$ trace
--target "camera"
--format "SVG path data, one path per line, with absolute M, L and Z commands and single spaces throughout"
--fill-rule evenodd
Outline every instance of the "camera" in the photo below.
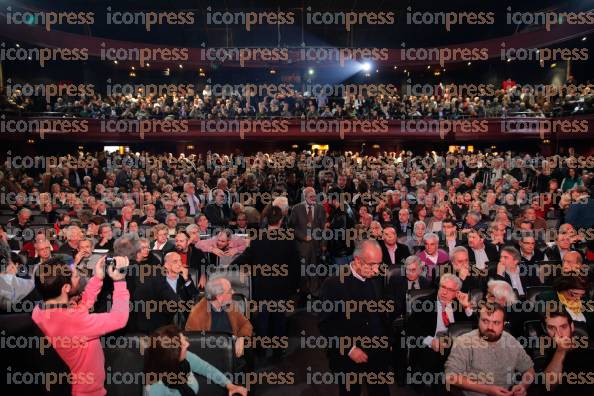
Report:
M 105 259 L 105 267 L 106 269 L 111 268 L 112 271 L 116 271 L 116 263 L 115 257 L 108 255 Z M 118 271 L 122 274 L 126 273 L 126 268 L 120 268 L 117 271 Z

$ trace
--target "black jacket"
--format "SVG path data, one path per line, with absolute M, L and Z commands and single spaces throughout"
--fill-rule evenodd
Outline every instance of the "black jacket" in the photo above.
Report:
M 206 206 L 204 212 L 209 221 L 211 225 L 216 226 L 222 226 L 224 227 L 228 225 L 229 220 L 231 217 L 231 212 L 228 206 L 226 205 L 219 206 L 213 203 Z M 222 210 L 222 216 L 220 215 Z
M 405 245 L 397 242 L 397 246 L 395 254 L 395 262 L 392 262 L 390 255 L 384 241 L 379 241 L 380 246 L 382 251 L 382 263 L 389 265 L 399 265 L 403 263 L 405 259 L 411 255 L 409 248 Z

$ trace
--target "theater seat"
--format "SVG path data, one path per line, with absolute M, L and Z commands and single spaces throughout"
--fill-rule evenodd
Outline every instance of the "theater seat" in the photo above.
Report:
M 411 290 L 407 291 L 406 300 L 407 301 L 406 316 L 407 318 L 411 315 L 412 311 L 412 307 L 415 301 L 423 299 L 437 292 L 436 290 L 431 288 L 432 289 L 427 289 Z
M 189 350 L 224 373 L 228 377 L 233 373 L 234 361 L 234 342 L 233 338 L 230 334 L 209 332 L 184 332 L 190 344 Z M 199 394 L 217 396 L 217 395 L 226 396 L 228 391 L 214 383 L 210 383 L 205 377 L 197 376 L 200 387 Z M 235 384 L 239 382 L 232 379 Z
M 58 377 L 66 378 L 71 371 L 52 347 L 46 344 L 40 343 L 44 335 L 33 321 L 29 313 L 22 314 L 0 314 L 0 332 L 4 340 L 0 369 L 5 377 L 3 394 L 10 395 L 54 395 L 59 396 L 71 394 L 71 385 L 65 381 L 61 383 L 47 386 L 40 380 L 27 384 L 6 383 L 6 379 L 8 374 L 26 373 L 30 376 L 45 378 L 56 373 Z
M 141 344 L 141 335 L 126 335 L 122 336 L 110 336 L 102 338 L 104 348 L 106 379 L 105 386 L 108 395 L 123 396 L 141 395 L 143 391 L 144 379 L 143 373 L 144 369 L 143 344 Z
M 546 292 L 549 292 L 553 289 L 549 286 L 534 286 L 530 287 L 527 287 L 526 292 L 526 298 L 527 300 L 532 302 L 536 302 L 539 296 Z
M 470 322 L 459 322 L 457 323 L 451 323 L 448 327 L 448 336 L 452 339 L 454 339 L 460 336 L 473 330 L 474 323 Z

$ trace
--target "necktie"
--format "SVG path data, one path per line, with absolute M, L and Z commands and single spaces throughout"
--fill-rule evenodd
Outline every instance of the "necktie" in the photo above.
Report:
M 442 320 L 445 327 L 448 327 L 450 323 L 450 321 L 446 311 L 446 307 L 444 305 L 442 308 Z
M 311 205 L 308 205 L 307 208 L 307 220 L 310 225 L 313 221 L 313 218 Z

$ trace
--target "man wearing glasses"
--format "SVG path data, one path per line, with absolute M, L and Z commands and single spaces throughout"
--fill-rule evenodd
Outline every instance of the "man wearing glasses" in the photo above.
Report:
M 360 242 L 353 253 L 354 257 L 346 276 L 327 278 L 322 286 L 320 298 L 323 303 L 317 306 L 323 308 L 318 312 L 320 316 L 319 328 L 322 335 L 329 340 L 339 340 L 342 347 L 328 348 L 329 368 L 335 373 L 376 373 L 378 378 L 383 378 L 387 380 L 371 381 L 368 376 L 358 376 L 361 380 L 347 387 L 345 383 L 339 383 L 339 395 L 360 395 L 363 383 L 367 386 L 367 393 L 375 396 L 389 395 L 390 376 L 394 379 L 388 364 L 390 360 L 388 335 L 389 329 L 388 313 L 393 312 L 394 306 L 392 301 L 381 300 L 373 278 L 379 274 L 382 261 L 382 251 L 376 240 L 365 240 Z M 330 344 L 335 346 L 336 342 Z
M 446 358 L 446 352 L 447 346 L 442 337 L 446 335 L 451 324 L 472 320 L 474 311 L 470 303 L 468 294 L 461 292 L 462 282 L 456 275 L 446 273 L 439 278 L 439 290 L 426 298 L 411 301 L 410 308 L 410 316 L 407 322 L 407 341 L 410 352 L 410 363 L 413 373 L 431 373 L 434 377 L 443 371 Z M 442 386 L 434 383 L 431 390 L 437 394 L 442 394 Z M 410 385 L 423 385 L 421 384 L 411 383 Z

